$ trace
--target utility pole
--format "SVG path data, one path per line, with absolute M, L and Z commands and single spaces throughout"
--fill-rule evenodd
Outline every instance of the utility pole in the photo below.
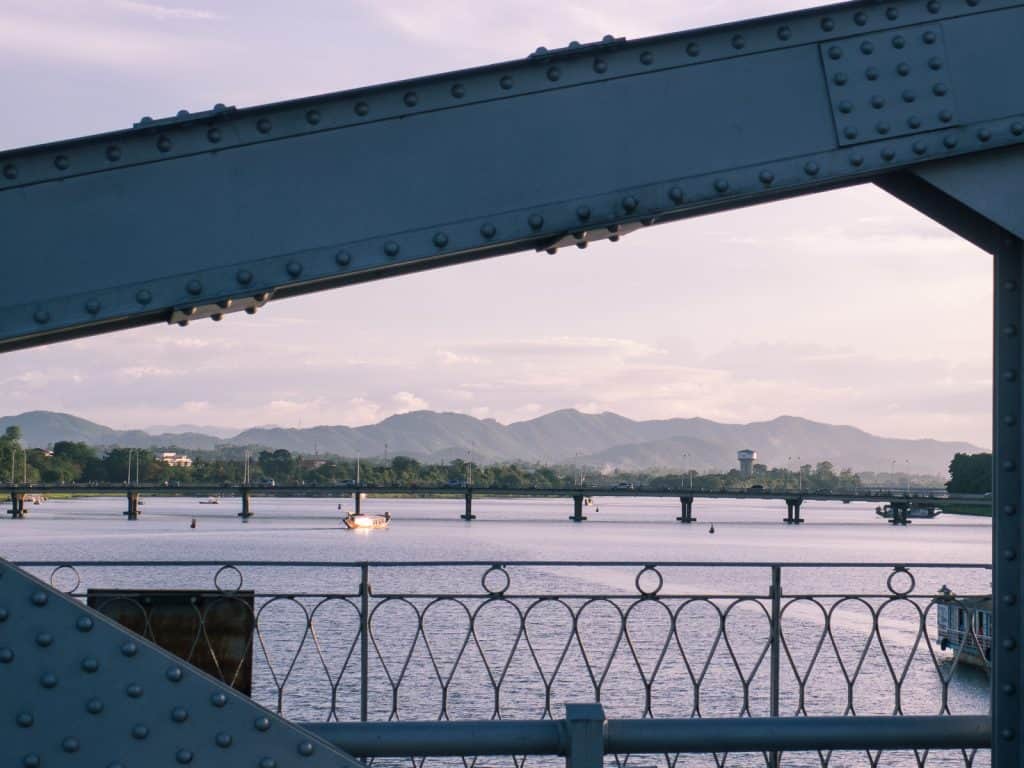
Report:
M 688 458 L 689 458 L 689 454 L 685 452 L 682 454 L 683 462 L 683 466 L 684 472 L 681 485 L 681 488 L 685 486 L 686 477 L 689 476 L 690 478 L 690 486 L 692 490 L 692 475 L 690 474 Z

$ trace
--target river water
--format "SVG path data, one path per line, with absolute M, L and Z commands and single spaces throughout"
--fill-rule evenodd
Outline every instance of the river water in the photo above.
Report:
M 265 561 L 317 563 L 309 567 L 241 567 L 245 589 L 255 590 L 259 632 L 253 647 L 253 697 L 299 721 L 360 718 L 359 567 L 326 564 L 368 562 L 372 639 L 367 652 L 366 712 L 370 719 L 561 717 L 564 702 L 601 699 L 610 717 L 767 716 L 771 708 L 769 628 L 771 563 L 782 563 L 779 714 L 923 714 L 988 712 L 988 675 L 938 647 L 933 597 L 944 584 L 960 596 L 990 593 L 990 573 L 982 568 L 912 568 L 915 599 L 901 598 L 908 577 L 893 574 L 892 565 L 912 563 L 983 564 L 990 561 L 991 527 L 989 518 L 945 516 L 899 528 L 884 523 L 869 504 L 805 502 L 803 526 L 784 525 L 785 504 L 766 500 L 695 500 L 693 525 L 679 524 L 677 500 L 596 498 L 585 523 L 570 523 L 571 500 L 474 499 L 475 522 L 462 522 L 463 499 L 367 499 L 362 511 L 394 515 L 389 530 L 350 533 L 339 526 L 338 499 L 254 498 L 254 517 L 243 524 L 237 498 L 203 506 L 195 499 L 146 497 L 141 520 L 126 522 L 124 498 L 55 499 L 31 508 L 27 520 L 0 520 L 0 556 L 10 560 Z M 216 566 L 80 569 L 82 588 L 212 588 Z M 509 564 L 485 579 L 497 597 L 484 589 L 485 565 L 423 566 L 424 560 Z M 639 588 L 658 595 L 654 600 L 638 594 L 638 566 L 586 565 L 598 561 L 666 564 L 639 575 Z M 872 764 L 864 753 L 835 753 L 829 766 Z M 932 753 L 926 765 L 964 765 L 960 753 Z M 733 755 L 727 765 L 764 765 L 762 755 Z M 884 755 L 878 765 L 914 765 L 913 755 Z M 822 765 L 823 756 L 806 755 L 787 760 L 784 765 Z M 713 756 L 689 756 L 676 765 L 716 765 Z M 633 757 L 629 765 L 665 764 L 665 759 Z M 219 587 L 236 588 L 237 575 L 224 573 Z M 988 754 L 978 753 L 973 764 L 988 765 Z M 545 565 L 536 561 L 575 562 L 583 565 Z M 39 567 L 33 571 L 47 579 L 52 568 Z M 57 576 L 58 585 L 68 588 L 66 571 Z

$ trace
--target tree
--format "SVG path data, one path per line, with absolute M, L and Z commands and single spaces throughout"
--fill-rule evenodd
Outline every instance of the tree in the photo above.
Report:
M 988 453 L 970 454 L 956 453 L 949 466 L 950 480 L 945 484 L 948 492 L 955 493 L 989 493 L 992 489 L 992 455 Z

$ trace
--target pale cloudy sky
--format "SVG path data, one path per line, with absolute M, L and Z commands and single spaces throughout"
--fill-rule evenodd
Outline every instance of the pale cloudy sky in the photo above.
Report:
M 38 408 L 65 410 L 121 428 L 187 422 L 213 425 L 363 423 L 415 408 L 454 410 L 508 422 L 564 407 L 615 411 L 637 418 L 692 416 L 745 422 L 788 414 L 859 426 L 889 436 L 961 439 L 990 444 L 991 258 L 874 188 L 863 187 L 645 230 L 583 251 L 517 255 L 274 303 L 254 318 L 242 315 L 182 328 L 154 327 L 4 355 L 0 362 L 0 414 Z M 221 102 L 242 106 L 522 57 L 539 46 L 600 39 L 606 33 L 633 38 L 811 5 L 790 0 L 654 0 L 575 2 L 540 0 L 295 0 L 285 3 L 245 0 L 0 0 L 0 77 L 5 98 L 0 147 L 9 148 L 130 125 L 144 115 L 160 117 Z

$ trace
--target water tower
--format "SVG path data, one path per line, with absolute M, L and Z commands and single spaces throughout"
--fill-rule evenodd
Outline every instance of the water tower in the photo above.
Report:
M 740 472 L 743 477 L 751 477 L 753 473 L 753 465 L 757 458 L 757 452 L 749 449 L 739 450 L 737 455 L 740 466 Z

